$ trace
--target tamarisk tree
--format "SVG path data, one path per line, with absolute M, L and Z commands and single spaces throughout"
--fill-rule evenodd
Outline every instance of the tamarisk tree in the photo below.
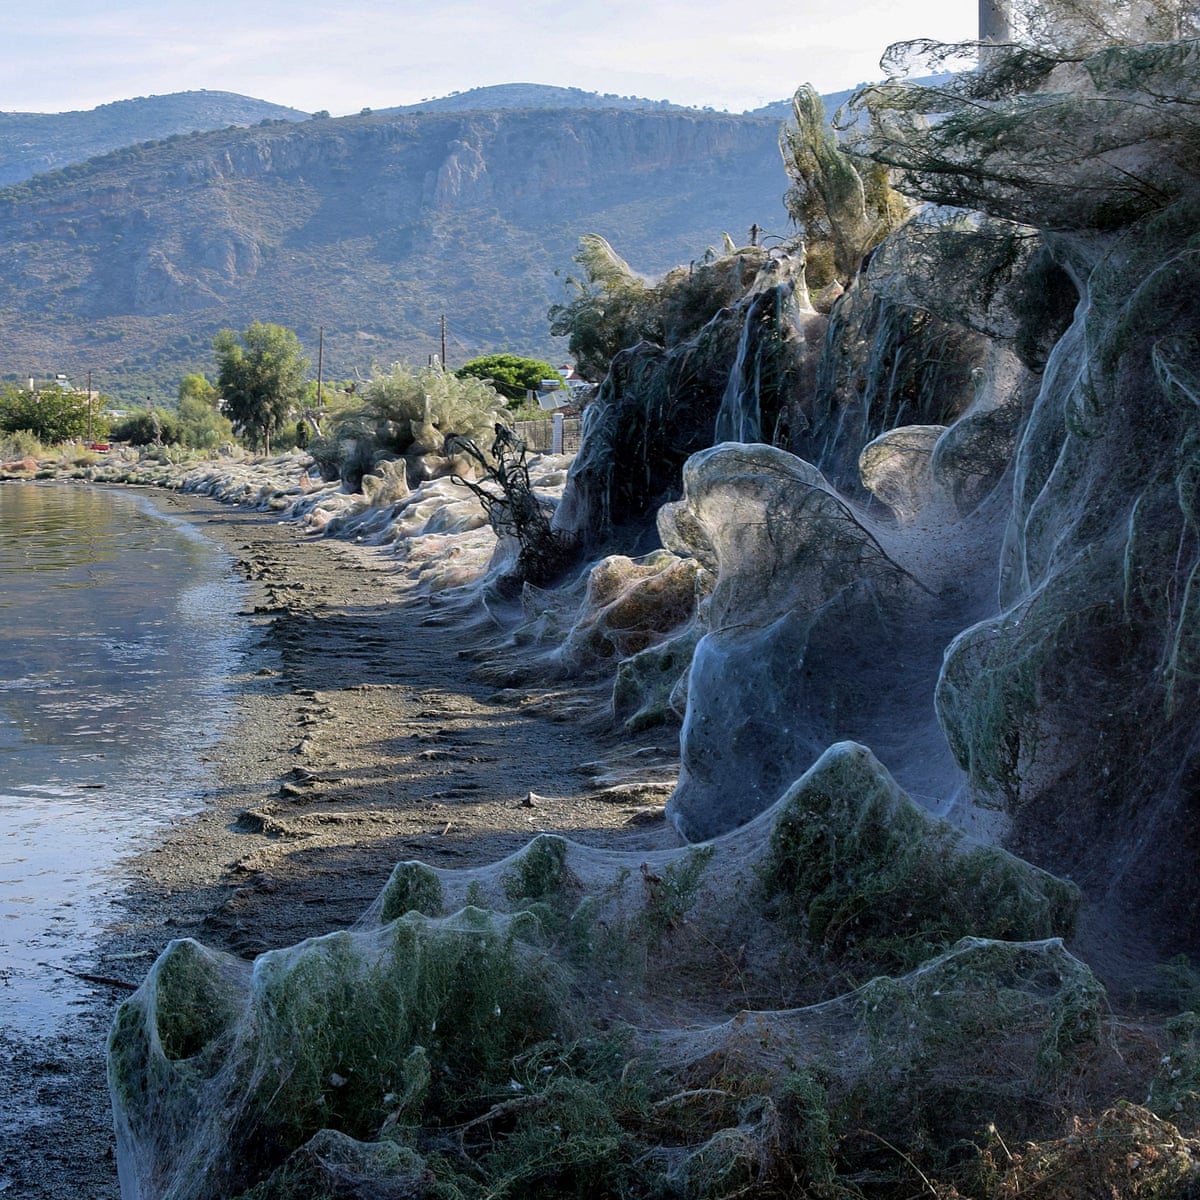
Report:
M 224 411 L 240 434 L 255 448 L 269 454 L 272 435 L 287 424 L 291 417 L 309 367 L 296 334 L 283 326 L 254 321 L 241 335 L 229 329 L 219 331 L 213 342 L 218 366 L 217 386 L 222 398 Z

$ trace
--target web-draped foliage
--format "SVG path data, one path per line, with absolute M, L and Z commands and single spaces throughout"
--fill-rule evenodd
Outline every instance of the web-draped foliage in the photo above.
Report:
M 1086 54 L 1014 46 L 987 52 L 978 66 L 939 86 L 899 80 L 859 89 L 841 119 L 851 149 L 894 170 L 900 191 L 936 203 L 977 210 L 1046 230 L 1099 230 L 1117 228 L 1163 207 L 1189 190 L 1200 166 L 1200 119 L 1195 88 L 1200 42 L 1187 40 L 1166 44 L 1111 46 Z M 889 67 L 897 73 L 934 70 L 965 48 L 914 41 L 896 49 Z

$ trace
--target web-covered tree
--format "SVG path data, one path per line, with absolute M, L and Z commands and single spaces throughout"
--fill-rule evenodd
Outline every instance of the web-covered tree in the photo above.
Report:
M 1194 116 L 1194 82 L 1200 62 L 1200 45 L 1194 39 L 1168 43 L 1107 46 L 1093 52 L 1013 45 L 991 48 L 977 64 L 978 46 L 915 41 L 891 48 L 883 63 L 894 81 L 862 88 L 849 103 L 846 137 L 851 150 L 893 171 L 899 190 L 937 204 L 987 212 L 993 216 L 1047 230 L 1114 229 L 1160 209 L 1193 188 L 1199 143 Z M 937 86 L 899 79 L 930 75 L 951 66 L 970 66 Z M 1146 169 L 1147 147 L 1153 147 L 1153 169 Z
M 1048 354 L 1021 355 L 1036 377 L 1015 441 L 996 613 L 961 633 L 947 650 L 937 690 L 938 713 L 954 754 L 979 791 L 1005 806 L 1013 819 L 1011 838 L 1096 884 L 1097 924 L 1118 932 L 1131 913 L 1157 955 L 1196 951 L 1195 925 L 1176 888 L 1200 858 L 1195 819 L 1196 716 L 1200 709 L 1200 514 L 1196 471 L 1200 401 L 1200 125 L 1200 39 L 1144 40 L 1159 19 L 1194 31 L 1197 6 L 1069 4 L 1053 0 L 1029 17 L 1049 21 L 1035 46 L 1018 10 L 1009 44 L 944 46 L 920 42 L 894 48 L 885 66 L 893 81 L 859 90 L 845 122 L 853 146 L 895 172 L 898 188 L 941 207 L 943 227 L 874 256 L 871 270 L 895 250 L 931 281 L 940 306 L 965 298 L 964 319 L 977 323 L 976 297 L 1007 293 L 1012 320 L 997 321 L 997 304 L 986 304 L 992 330 L 1020 351 L 1035 322 L 1062 330 Z M 1057 320 L 1046 321 L 1041 287 L 1052 268 L 1062 289 Z M 949 258 L 920 248 L 947 246 L 957 243 L 953 288 L 935 267 Z M 938 87 L 915 81 L 956 60 L 963 67 Z
M 1200 15 L 1193 0 L 992 0 L 991 7 L 995 12 L 994 26 L 1003 29 L 1007 36 L 1005 40 L 1055 53 L 1091 51 L 1106 46 L 1172 41 L 1196 36 L 1200 31 Z
M 602 236 L 589 234 L 581 238 L 581 247 L 573 260 L 583 268 L 583 278 L 567 277 L 567 286 L 575 294 L 569 302 L 552 306 L 549 311 L 550 331 L 554 336 L 566 336 L 579 373 L 585 378 L 596 381 L 604 377 L 614 356 L 622 350 L 643 340 L 661 343 L 663 334 L 653 288 L 628 265 Z
M 230 329 L 220 330 L 213 341 L 218 367 L 217 387 L 224 402 L 224 411 L 240 434 L 255 448 L 269 454 L 272 435 L 289 423 L 309 367 L 297 335 L 283 326 L 255 321 L 241 335 Z
M 325 409 L 321 435 L 311 439 L 308 448 L 326 478 L 339 478 L 356 489 L 364 476 L 382 461 L 405 455 L 441 454 L 447 436 L 458 433 L 476 441 L 486 439 L 504 415 L 504 401 L 492 385 L 472 376 L 461 377 L 432 366 L 416 368 L 401 361 L 375 373 L 364 385 L 342 389 L 339 402 Z
M 807 258 L 806 271 L 809 286 L 819 288 L 835 280 L 844 284 L 852 280 L 867 252 L 902 222 L 906 214 L 906 203 L 889 185 L 886 167 L 869 159 L 856 162 L 843 150 L 833 132 L 821 97 L 807 84 L 797 90 L 792 100 L 793 122 L 785 125 L 780 134 L 780 149 L 791 184 L 784 198 L 789 214 L 805 238 Z

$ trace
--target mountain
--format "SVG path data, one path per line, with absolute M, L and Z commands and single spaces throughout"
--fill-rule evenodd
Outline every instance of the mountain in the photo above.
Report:
M 129 145 L 194 132 L 234 126 L 250 126 L 265 120 L 303 121 L 309 115 L 290 108 L 232 93 L 203 90 L 117 101 L 90 110 L 54 114 L 0 112 L 0 185 L 7 185 Z
M 570 109 L 577 108 L 602 109 L 697 111 L 683 106 L 675 105 L 666 100 L 656 101 L 640 98 L 588 92 L 579 88 L 527 83 L 512 83 L 480 87 L 413 104 L 382 110 L 387 113 L 404 112 L 451 112 L 541 108 Z
M 548 336 L 546 308 L 561 297 L 581 234 L 601 233 L 638 269 L 653 274 L 700 257 L 727 232 L 742 240 L 753 223 L 776 235 L 788 228 L 781 197 L 787 186 L 777 147 L 777 118 L 655 107 L 648 109 L 573 107 L 382 113 L 228 128 L 127 147 L 0 191 L 0 378 L 91 373 L 97 388 L 125 400 L 169 401 L 183 372 L 213 370 L 211 338 L 220 327 L 243 328 L 256 318 L 295 328 L 313 358 L 323 329 L 325 378 L 344 378 L 405 357 L 418 363 L 439 350 L 440 318 L 447 316 L 449 365 L 495 349 L 560 358 L 564 349 Z

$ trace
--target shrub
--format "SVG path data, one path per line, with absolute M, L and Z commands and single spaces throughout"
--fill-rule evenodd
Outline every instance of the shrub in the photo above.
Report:
M 7 432 L 0 433 L 0 460 L 9 460 L 22 459 L 28 457 L 38 457 L 44 452 L 42 444 L 34 434 L 27 430 L 15 430 Z
M 362 388 L 361 395 L 333 414 L 326 435 L 313 439 L 307 447 L 325 478 L 340 478 L 349 486 L 357 489 L 364 474 L 372 470 L 379 459 L 404 454 L 442 453 L 447 436 L 459 434 L 473 441 L 490 439 L 505 410 L 503 400 L 493 387 L 474 377 L 460 378 L 434 367 L 415 368 L 405 363 L 397 363 L 377 374 Z

